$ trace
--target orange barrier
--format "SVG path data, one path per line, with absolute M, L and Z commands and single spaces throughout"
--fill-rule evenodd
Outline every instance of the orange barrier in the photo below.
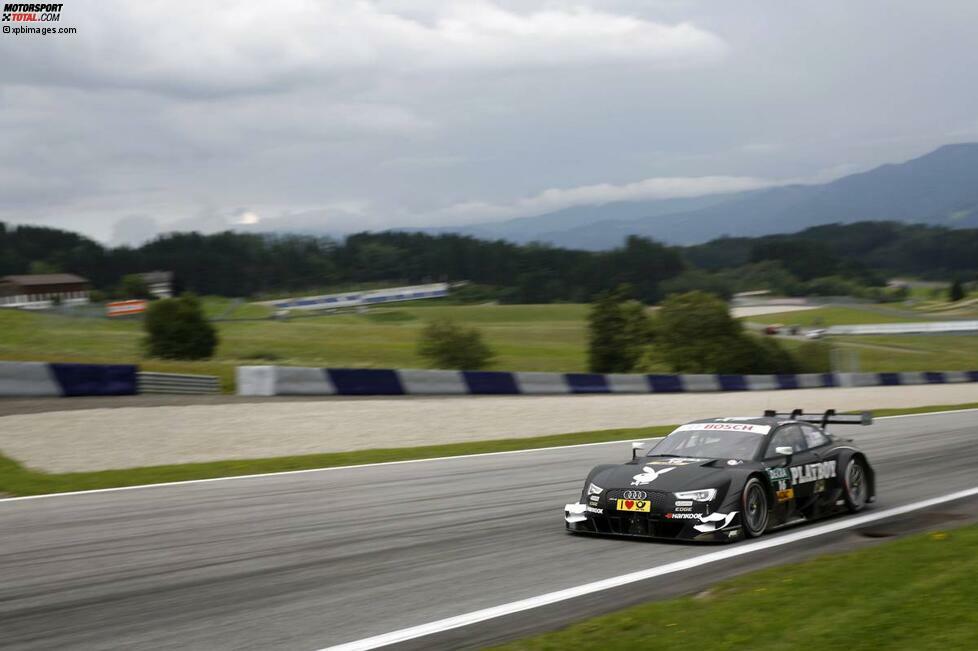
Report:
M 143 313 L 146 311 L 148 302 L 139 298 L 138 300 L 130 300 L 111 302 L 106 304 L 106 316 L 111 317 L 123 316 Z

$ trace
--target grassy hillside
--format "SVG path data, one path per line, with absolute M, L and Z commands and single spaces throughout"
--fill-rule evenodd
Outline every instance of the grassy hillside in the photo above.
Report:
M 978 613 L 972 605 L 978 597 L 978 527 L 972 526 L 947 532 L 934 532 L 843 555 L 822 557 L 804 563 L 762 571 L 719 584 L 700 595 L 642 605 L 610 615 L 590 619 L 563 630 L 500 647 L 507 651 L 538 651 L 568 649 L 689 649 L 691 644 L 712 649 L 874 649 L 881 650 L 930 649 L 962 650 L 978 648 Z

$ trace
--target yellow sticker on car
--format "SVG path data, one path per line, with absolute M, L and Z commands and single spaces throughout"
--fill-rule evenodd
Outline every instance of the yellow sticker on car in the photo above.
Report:
M 794 494 L 793 489 L 789 489 L 777 491 L 776 495 L 779 502 L 784 502 L 790 500 L 794 498 Z
M 651 502 L 647 500 L 617 499 L 616 509 L 622 511 L 650 512 Z

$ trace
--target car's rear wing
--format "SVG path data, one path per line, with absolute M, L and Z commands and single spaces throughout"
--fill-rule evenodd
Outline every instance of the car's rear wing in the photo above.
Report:
M 872 412 L 865 411 L 858 414 L 837 414 L 834 409 L 830 409 L 821 414 L 804 413 L 802 409 L 796 409 L 788 413 L 779 413 L 775 410 L 765 410 L 764 416 L 774 418 L 784 418 L 788 420 L 802 421 L 820 425 L 824 427 L 828 424 L 853 425 L 867 426 L 872 424 L 873 420 Z

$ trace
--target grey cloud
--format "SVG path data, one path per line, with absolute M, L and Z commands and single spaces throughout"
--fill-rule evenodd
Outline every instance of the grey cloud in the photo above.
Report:
M 309 82 L 333 82 L 350 73 L 360 75 L 563 66 L 594 62 L 644 61 L 668 66 L 693 64 L 722 57 L 726 48 L 719 37 L 688 22 L 666 24 L 633 15 L 616 14 L 585 6 L 562 9 L 546 5 L 515 12 L 486 0 L 466 0 L 431 5 L 419 15 L 392 11 L 379 1 L 295 0 L 262 7 L 246 0 L 230 0 L 217 4 L 194 4 L 182 11 L 177 3 L 133 3 L 122 0 L 102 0 L 75 12 L 70 5 L 64 13 L 80 27 L 73 42 L 40 43 L 33 41 L 0 44 L 8 79 L 22 83 L 46 83 L 80 87 L 135 88 L 195 96 L 211 96 L 223 93 L 273 92 L 302 86 Z
M 120 245 L 137 246 L 155 237 L 159 232 L 159 224 L 154 218 L 143 215 L 131 215 L 118 220 L 113 224 L 112 231 L 111 244 Z
M 772 0 L 746 4 L 707 1 L 591 0 L 579 11 L 541 0 L 449 3 L 422 0 L 370 3 L 288 0 L 272 12 L 234 9 L 245 5 L 155 4 L 81 0 L 65 6 L 64 20 L 79 27 L 78 38 L 0 38 L 0 221 L 50 224 L 82 231 L 106 241 L 143 236 L 154 220 L 161 232 L 178 228 L 289 229 L 334 232 L 512 216 L 580 203 L 643 197 L 663 183 L 708 193 L 720 183 L 776 184 L 791 179 L 823 179 L 918 155 L 947 142 L 973 140 L 978 118 L 978 91 L 970 81 L 978 64 L 974 38 L 978 4 L 963 0 L 939 3 L 828 0 L 799 6 Z

